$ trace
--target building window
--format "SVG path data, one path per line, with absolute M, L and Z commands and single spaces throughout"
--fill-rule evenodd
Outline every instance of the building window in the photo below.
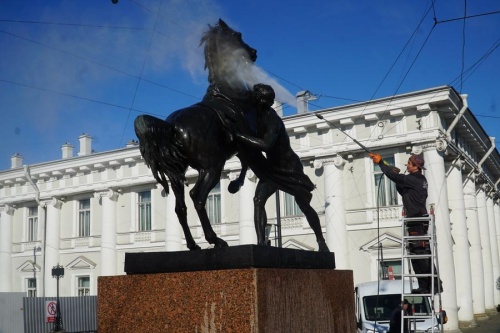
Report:
M 389 260 L 379 261 L 379 278 L 382 280 L 388 280 L 390 279 L 390 275 L 393 275 L 393 279 L 396 280 L 401 280 L 401 260 L 399 259 L 391 259 Z M 392 271 L 392 274 L 389 273 Z
M 81 237 L 86 237 L 90 236 L 90 199 L 84 199 L 79 201 L 79 210 L 78 231 L 78 236 Z
M 27 297 L 36 297 L 36 279 L 34 278 L 29 278 L 25 281 L 27 282 L 27 286 L 26 291 L 27 289 Z
M 138 193 L 138 231 L 151 231 L 151 191 L 144 191 Z
M 27 241 L 31 242 L 36 241 L 37 241 L 38 229 L 38 207 L 30 207 L 29 209 L 28 207 L 27 235 Z
M 77 286 L 78 284 L 77 291 L 77 295 L 80 296 L 89 296 L 90 294 L 90 277 L 88 276 L 82 276 L 77 278 Z
M 218 183 L 212 190 L 209 194 L 206 204 L 206 210 L 211 224 L 221 224 L 221 198 L 220 183 Z
M 283 199 L 284 197 L 284 216 L 293 216 L 302 215 L 302 212 L 296 202 L 294 196 L 288 193 L 284 192 Z
M 374 165 L 374 174 L 375 190 L 376 190 L 375 194 L 378 199 L 378 206 L 392 206 L 398 204 L 398 199 L 396 187 L 396 184 L 386 177 L 384 175 L 381 170 L 379 165 Z M 394 157 L 383 157 L 384 161 L 388 162 L 389 164 L 394 165 Z

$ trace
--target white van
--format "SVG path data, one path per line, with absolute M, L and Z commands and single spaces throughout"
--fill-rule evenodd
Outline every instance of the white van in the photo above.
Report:
M 401 302 L 401 288 L 402 284 L 400 280 L 382 280 L 380 281 L 368 282 L 357 285 L 355 289 L 356 296 L 355 298 L 357 330 L 358 333 L 387 333 L 389 330 L 389 324 L 393 310 L 398 307 Z M 425 297 L 418 294 L 404 297 L 413 305 L 412 313 L 417 319 L 411 321 L 411 332 L 427 333 L 434 332 L 439 332 L 438 318 L 418 318 L 418 316 L 428 316 L 431 312 L 431 301 L 430 297 Z M 411 290 L 409 282 L 405 284 L 405 294 Z

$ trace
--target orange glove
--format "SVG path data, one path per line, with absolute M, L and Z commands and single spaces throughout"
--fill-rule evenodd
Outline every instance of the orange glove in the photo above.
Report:
M 379 164 L 382 159 L 381 155 L 377 153 L 370 153 L 368 154 L 375 164 Z

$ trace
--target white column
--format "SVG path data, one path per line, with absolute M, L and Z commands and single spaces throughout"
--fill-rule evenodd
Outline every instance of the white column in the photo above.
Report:
M 495 219 L 494 205 L 492 197 L 488 196 L 486 200 L 488 218 L 489 232 L 491 251 L 492 264 L 493 278 L 492 293 L 493 291 L 494 304 L 495 306 L 500 304 L 500 291 L 497 289 L 496 284 L 497 280 L 500 276 L 500 266 L 498 249 L 497 238 L 497 232 L 496 228 Z
M 245 181 L 239 192 L 239 241 L 240 245 L 247 244 L 257 244 L 257 238 L 254 220 L 254 207 L 253 198 L 255 194 L 256 184 L 257 179 L 252 171 L 248 169 Z M 231 180 L 236 179 L 237 175 L 231 174 L 230 177 Z
M 12 230 L 13 216 L 14 210 L 12 206 L 8 205 L 0 207 L 0 266 L 0 292 L 12 292 L 12 253 L 11 249 L 12 245 Z
M 116 202 L 118 197 L 118 193 L 110 189 L 108 191 L 96 193 L 96 197 L 100 199 L 102 207 L 101 230 L 101 257 L 100 255 L 101 276 L 112 276 L 117 275 L 117 253 L 116 249 L 117 239 Z
M 335 264 L 337 269 L 350 269 L 345 212 L 345 200 L 344 193 L 343 170 L 346 162 L 340 155 L 333 158 L 321 161 L 324 169 L 325 212 L 326 234 L 326 242 L 329 248 L 335 255 Z M 320 165 L 317 160 L 314 166 L 319 169 Z
M 448 321 L 446 329 L 452 331 L 459 330 L 458 312 L 456 295 L 455 272 L 455 266 L 453 260 L 449 260 L 453 257 L 453 242 L 452 242 L 447 189 L 443 153 L 447 147 L 443 141 L 438 141 L 435 146 L 427 147 L 424 151 L 424 155 L 425 165 L 427 169 L 425 173 L 428 183 L 428 195 L 427 204 L 435 204 L 435 212 L 436 234 L 440 277 L 443 283 L 442 303 L 443 307 L 447 311 Z
M 165 250 L 170 252 L 179 251 L 183 250 L 183 232 L 177 216 L 175 210 L 176 201 L 174 193 L 170 190 L 166 197 L 166 208 L 165 239 Z
M 486 204 L 486 195 L 482 186 L 478 191 L 477 195 L 478 217 L 482 249 L 482 254 L 484 274 L 484 287 L 485 303 L 486 313 L 491 312 L 495 309 L 493 286 L 494 284 L 492 263 L 491 248 L 489 234 L 489 229 L 488 216 Z
M 482 256 L 480 232 L 476 196 L 476 187 L 473 174 L 470 174 L 465 181 L 464 186 L 464 194 L 470 247 L 471 275 L 472 283 L 473 307 L 473 312 L 476 317 L 482 317 L 486 316 L 485 312 L 484 289 L 484 273 Z
M 465 205 L 462 175 L 462 162 L 459 158 L 451 163 L 447 179 L 447 187 L 449 196 L 450 220 L 453 221 L 452 226 L 451 233 L 455 242 L 454 249 L 454 261 L 459 264 L 455 265 L 455 279 L 457 287 L 458 314 L 459 321 L 471 323 L 474 321 L 472 299 L 472 290 L 471 267 Z
M 40 274 L 37 274 L 37 297 L 45 297 L 45 242 L 46 220 L 47 216 L 46 209 L 46 201 L 38 201 L 38 208 L 39 211 L 38 216 L 38 235 L 42 250 L 41 250 L 39 262 L 38 260 L 37 263 L 40 267 Z
M 60 209 L 62 205 L 62 201 L 54 198 L 46 202 L 47 211 L 46 228 L 46 241 L 44 249 L 45 251 L 44 278 L 45 288 L 44 296 L 49 297 L 53 297 L 57 296 L 57 286 L 56 279 L 52 277 L 52 268 L 59 264 L 60 234 Z

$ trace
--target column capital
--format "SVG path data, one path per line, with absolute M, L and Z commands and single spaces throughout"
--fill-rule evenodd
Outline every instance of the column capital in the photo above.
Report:
M 446 140 L 440 138 L 435 141 L 436 150 L 440 152 L 445 152 L 448 146 L 448 144 Z
M 250 180 L 253 180 L 255 177 L 255 175 L 253 171 L 249 169 L 248 169 L 246 173 L 246 178 Z
M 413 146 L 411 152 L 413 154 L 419 155 L 425 151 L 430 151 L 434 149 L 438 151 L 439 152 L 444 152 L 447 150 L 448 144 L 446 140 L 441 138 L 439 138 L 432 142 L 433 141 L 431 141 L 418 144 Z
M 52 198 L 44 200 L 40 203 L 40 206 L 45 207 L 50 205 L 59 210 L 64 202 L 61 200 L 55 197 Z
M 491 186 L 490 185 L 486 183 L 483 183 L 479 185 L 480 190 L 484 191 L 485 195 L 487 196 L 491 188 Z
M 230 172 L 228 175 L 229 180 L 232 181 L 236 180 L 239 176 L 241 172 L 242 171 L 238 172 L 232 171 L 234 172 Z M 245 176 L 246 179 L 252 180 L 255 178 L 255 174 L 254 173 L 251 169 L 247 169 Z
M 113 201 L 116 201 L 120 194 L 119 192 L 110 188 L 108 189 L 94 192 L 94 197 L 98 199 L 98 200 L 104 197 L 108 198 Z
M 313 163 L 315 169 L 321 169 L 324 165 L 328 165 L 333 164 L 337 167 L 340 168 L 344 166 L 347 162 L 342 156 L 338 155 L 337 156 L 333 156 L 315 159 Z
M 230 172 L 228 175 L 229 180 L 232 181 L 236 180 L 239 176 L 239 173 L 235 172 Z
M 411 153 L 415 155 L 419 155 L 422 154 L 423 150 L 423 146 L 419 145 L 413 145 L 411 149 Z
M 11 215 L 12 215 L 15 209 L 15 205 L 11 204 L 5 204 L 1 206 L 0 207 L 0 211 L 1 213 L 5 213 Z
M 465 166 L 465 162 L 462 158 L 458 157 L 457 157 L 453 159 L 450 164 L 453 166 L 457 167 L 459 170 L 463 170 Z

